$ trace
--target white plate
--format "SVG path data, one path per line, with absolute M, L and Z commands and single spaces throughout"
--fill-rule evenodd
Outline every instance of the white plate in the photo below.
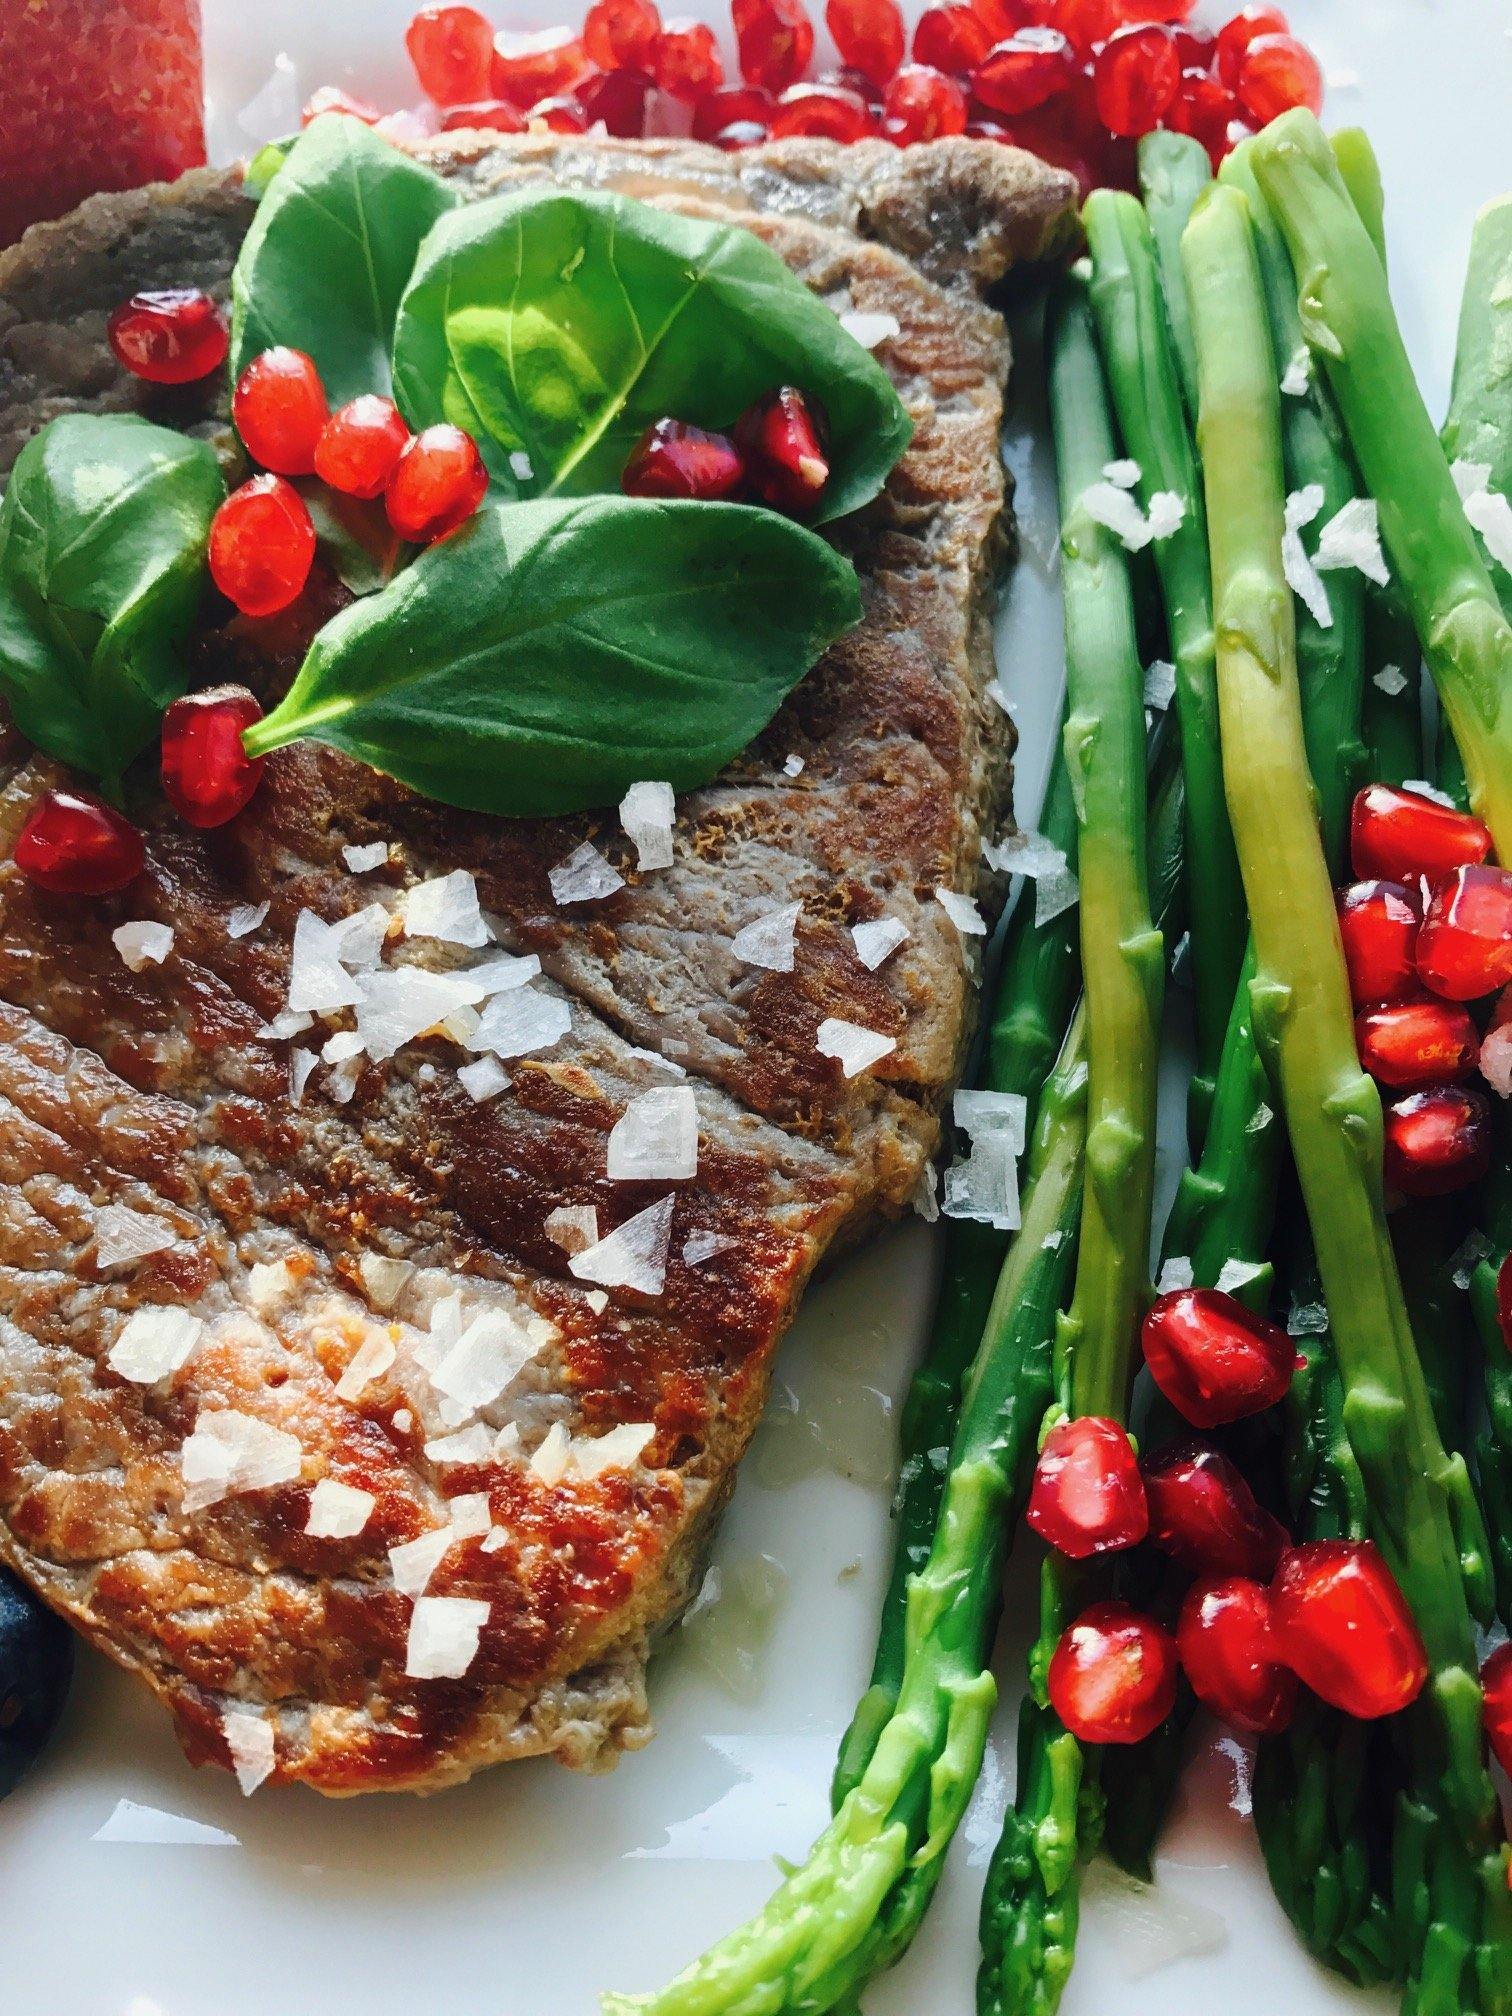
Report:
M 865 1676 L 885 1560 L 892 1413 L 923 1331 L 934 1262 L 930 1234 L 912 1225 L 863 1253 L 815 1291 L 783 1354 L 775 1412 L 748 1460 L 715 1553 L 726 1586 L 765 1593 L 766 1620 L 736 1629 L 728 1599 L 658 1656 L 651 1682 L 659 1739 L 607 1779 L 580 1779 L 549 1763 L 501 1769 L 433 1800 L 329 1802 L 302 1788 L 242 1798 L 225 1775 L 188 1769 L 159 1710 L 101 1659 L 85 1655 L 65 1725 L 43 1768 L 0 1810 L 0 2007 L 15 2016 L 591 2016 L 600 1988 L 654 1986 L 768 1895 L 774 1854 L 798 1858 L 827 1815 L 825 1790 L 837 1742 Z M 1512 9 L 1506 0 L 1296 0 L 1291 12 L 1335 79 L 1329 117 L 1368 124 L 1385 165 L 1397 299 L 1432 405 L 1443 406 L 1468 226 L 1477 204 L 1512 184 Z M 1150 1904 L 1093 1878 L 1065 2016 L 1197 2016 L 1221 2001 L 1228 2016 L 1334 2016 L 1392 2006 L 1348 1993 L 1302 1957 L 1272 1900 L 1241 1805 L 1243 1752 L 1206 1731 L 1161 1860 L 1160 1902 Z M 336 80 L 397 105 L 410 90 L 400 38 L 411 0 L 204 0 L 214 141 L 223 157 L 289 126 L 311 87 Z M 1011 1771 L 1011 1713 L 1005 1708 L 932 1916 L 912 1954 L 866 1998 L 870 2016 L 969 2016 L 978 1891 Z M 1032 819 L 1058 696 L 1061 651 L 1053 586 L 1026 560 L 1006 602 L 999 654 L 1026 731 L 1020 770 L 1020 815 Z M 1020 414 L 1011 443 L 1030 548 L 1054 542 L 1043 440 Z M 999 1668 L 1015 1695 L 1033 1589 L 1022 1564 L 1014 1573 Z M 528 0 L 496 18 L 523 28 L 548 24 L 554 0 Z M 236 113 L 260 92 L 248 134 Z

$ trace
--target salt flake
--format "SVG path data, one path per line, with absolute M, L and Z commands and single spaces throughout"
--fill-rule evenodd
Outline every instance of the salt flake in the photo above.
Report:
M 152 1385 L 176 1372 L 185 1362 L 204 1334 L 204 1322 L 182 1307 L 153 1305 L 136 1310 L 128 1319 L 112 1346 L 106 1363 L 117 1375 L 134 1383 Z
M 1378 507 L 1373 499 L 1356 497 L 1349 500 L 1322 528 L 1313 562 L 1320 572 L 1352 568 L 1380 586 L 1389 585 L 1390 575 L 1381 547 L 1378 520 Z
M 105 1268 L 134 1263 L 154 1253 L 169 1249 L 177 1243 L 176 1235 L 162 1220 L 123 1205 L 107 1204 L 96 1213 L 96 1265 Z
M 571 1012 L 567 1000 L 526 986 L 490 998 L 471 1040 L 471 1047 L 507 1059 L 534 1054 L 555 1047 L 571 1030 Z
M 346 866 L 353 873 L 365 873 L 386 865 L 390 857 L 390 844 L 384 840 L 367 844 L 349 844 L 342 847 L 342 855 Z
M 450 1524 L 430 1530 L 411 1541 L 389 1547 L 388 1558 L 395 1587 L 401 1594 L 414 1598 L 421 1596 L 455 1540 L 455 1534 Z
M 685 1241 L 682 1250 L 682 1257 L 685 1264 L 691 1266 L 703 1265 L 718 1254 L 734 1247 L 737 1242 L 726 1236 L 709 1232 L 695 1232 Z
M 736 933 L 730 946 L 736 958 L 748 964 L 779 972 L 792 972 L 795 964 L 795 935 L 797 922 L 803 907 L 800 901 L 753 919 Z
M 286 1009 L 292 1013 L 329 1014 L 342 1007 L 355 1006 L 361 996 L 360 984 L 346 969 L 341 960 L 342 935 L 308 908 L 298 914 L 293 938 Z
M 1282 546 L 1283 571 L 1288 584 L 1321 628 L 1331 628 L 1333 620 L 1331 606 L 1323 583 L 1302 542 L 1301 533 L 1321 512 L 1325 499 L 1321 484 L 1312 484 L 1288 495 L 1285 501 Z
M 265 922 L 271 906 L 266 901 L 257 905 L 242 905 L 234 907 L 227 915 L 226 928 L 227 936 L 236 941 L 249 935 Z
M 909 930 L 899 919 L 888 916 L 877 920 L 865 921 L 850 927 L 858 961 L 869 970 L 875 970 L 911 936 Z
M 606 1287 L 622 1287 L 655 1297 L 662 1293 L 675 1199 L 669 1195 L 622 1223 L 594 1245 L 569 1258 L 569 1271 L 577 1278 Z
M 1311 355 L 1304 343 L 1293 352 L 1279 386 L 1281 393 L 1286 396 L 1299 397 L 1306 396 L 1312 379 Z
M 411 1619 L 406 1652 L 406 1675 L 417 1678 L 460 1678 L 466 1674 L 477 1654 L 482 1629 L 489 1619 L 490 1605 L 484 1601 L 466 1598 L 422 1597 L 415 1604 Z
M 1512 501 L 1504 494 L 1486 488 L 1465 500 L 1465 514 L 1471 524 L 1482 537 L 1489 555 L 1505 570 L 1512 572 Z
M 171 927 L 151 920 L 137 920 L 124 923 L 112 931 L 112 941 L 126 966 L 134 973 L 140 972 L 149 964 L 162 964 L 172 948 L 175 934 Z
M 1398 696 L 1406 690 L 1409 682 L 1407 676 L 1400 667 L 1394 664 L 1387 664 L 1373 675 L 1373 684 L 1384 694 L 1390 697 Z
M 186 1512 L 195 1512 L 234 1494 L 266 1488 L 298 1478 L 302 1462 L 301 1444 L 293 1435 L 235 1409 L 202 1409 L 182 1448 L 183 1506 Z
M 966 936 L 986 936 L 987 925 L 975 900 L 965 894 L 940 886 L 934 890 L 935 898 L 960 933 Z
M 548 877 L 554 900 L 561 906 L 603 899 L 624 886 L 622 877 L 589 842 L 584 842 L 562 862 L 550 870 Z
M 374 1494 L 334 1479 L 326 1478 L 318 1481 L 312 1492 L 304 1532 L 311 1537 L 350 1538 L 359 1535 L 367 1524 L 376 1503 Z
M 1154 660 L 1145 672 L 1143 696 L 1145 706 L 1157 712 L 1167 710 L 1174 696 L 1176 685 L 1176 666 L 1170 661 Z
M 509 1087 L 512 1081 L 494 1056 L 486 1055 L 457 1071 L 457 1080 L 475 1103 L 484 1103 Z
M 848 1079 L 865 1071 L 897 1048 L 896 1039 L 841 1018 L 830 1017 L 821 1021 L 816 1036 L 816 1048 L 820 1054 L 840 1061 L 843 1076 Z
M 591 1205 L 563 1205 L 553 1209 L 543 1222 L 543 1232 L 569 1255 L 581 1253 L 599 1242 L 598 1211 Z
M 408 938 L 428 938 L 475 948 L 491 942 L 491 934 L 481 914 L 475 876 L 460 868 L 445 875 L 422 881 L 405 891 L 398 911 Z
M 222 1713 L 222 1732 L 239 1786 L 244 1796 L 249 1797 L 272 1772 L 276 1765 L 275 1734 L 272 1724 L 261 1714 L 244 1710 L 227 1710 Z
M 901 326 L 896 316 L 886 312 L 862 311 L 849 311 L 838 317 L 842 327 L 863 349 L 875 351 L 883 341 L 898 336 Z
M 397 1357 L 397 1348 L 392 1338 L 382 1331 L 374 1331 L 364 1339 L 343 1372 L 336 1386 L 337 1397 L 347 1401 L 357 1401 L 368 1386 L 390 1369 Z
M 698 1117 L 694 1092 L 685 1086 L 655 1087 L 633 1098 L 609 1134 L 607 1146 L 607 1173 L 610 1181 L 689 1180 L 696 1174 L 698 1155 Z
M 621 822 L 627 835 L 636 849 L 638 865 L 643 872 L 669 868 L 674 864 L 673 832 L 675 801 L 671 783 L 659 781 L 644 781 L 631 784 L 619 807 Z

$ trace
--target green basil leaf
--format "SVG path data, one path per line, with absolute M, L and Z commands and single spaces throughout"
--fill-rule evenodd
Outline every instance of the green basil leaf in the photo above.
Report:
M 297 135 L 265 143 L 253 156 L 244 170 L 243 185 L 249 195 L 259 198 L 264 195 L 275 174 L 280 170 L 297 142 Z
M 0 505 L 0 687 L 22 732 L 42 750 L 116 788 L 123 768 L 154 735 L 162 710 L 187 684 L 178 649 L 195 619 L 206 577 L 206 552 L 211 519 L 226 493 L 216 458 L 209 445 L 131 416 L 65 415 L 54 420 L 27 444 L 18 458 Z
M 769 247 L 740 225 L 681 217 L 615 194 L 526 191 L 464 206 L 443 217 L 425 240 L 400 308 L 394 343 L 395 396 L 416 428 L 445 419 L 474 433 L 496 484 L 511 497 L 617 492 L 625 462 L 640 432 L 663 415 L 714 428 L 728 427 L 751 400 L 786 382 L 821 402 L 829 422 L 833 471 L 820 515 L 834 519 L 874 497 L 911 436 L 912 425 L 883 369 Z
M 603 498 L 579 501 L 489 504 L 454 537 L 426 550 L 384 590 L 347 608 L 323 627 L 282 705 L 247 736 L 248 750 L 260 754 L 306 735 L 327 741 L 429 796 L 470 809 L 513 815 L 557 814 L 617 801 L 632 781 L 655 777 L 684 789 L 708 780 L 759 732 L 822 649 L 860 617 L 859 589 L 851 565 L 817 536 L 769 512 L 741 506 Z
M 253 357 L 273 345 L 286 344 L 308 353 L 318 366 L 333 409 L 364 392 L 387 392 L 394 318 L 420 243 L 440 216 L 462 199 L 439 176 L 384 140 L 362 122 L 336 113 L 318 117 L 298 138 L 268 184 L 232 272 L 231 382 Z
M 411 551 L 390 526 L 382 499 L 362 500 L 331 489 L 314 477 L 291 479 L 309 510 L 322 557 L 346 588 L 356 595 L 368 595 L 387 585 Z

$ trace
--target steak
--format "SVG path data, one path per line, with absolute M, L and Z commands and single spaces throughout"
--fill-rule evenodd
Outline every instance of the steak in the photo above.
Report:
M 545 1752 L 593 1767 L 647 1741 L 647 1647 L 685 1602 L 764 1400 L 776 1347 L 821 1256 L 918 1195 L 969 1034 L 979 950 L 935 893 L 999 902 L 982 846 L 1007 815 L 1011 727 L 990 694 L 992 581 L 1006 550 L 1000 433 L 1005 327 L 981 297 L 1016 261 L 1058 251 L 1070 230 L 1072 181 L 1013 150 L 962 140 L 907 149 L 792 142 L 729 155 L 693 144 L 447 135 L 427 157 L 478 195 L 524 179 L 609 186 L 690 212 L 737 215 L 838 311 L 882 318 L 879 353 L 917 427 L 880 500 L 835 531 L 860 573 L 865 611 L 738 763 L 677 803 L 673 865 L 646 871 L 614 814 L 514 822 L 451 811 L 314 742 L 276 752 L 250 809 L 218 831 L 191 832 L 143 791 L 147 868 L 121 896 L 85 901 L 46 897 L 8 858 L 29 806 L 61 773 L 9 733 L 0 762 L 0 1559 L 169 1706 L 188 1756 L 337 1793 L 440 1787 L 497 1760 Z M 175 185 L 94 199 L 0 258 L 0 468 L 56 412 L 137 410 L 233 447 L 221 387 L 153 388 L 119 371 L 103 339 L 106 312 L 135 288 L 201 284 L 222 295 L 252 208 L 234 175 L 201 170 Z M 383 959 L 400 993 L 510 954 L 538 959 L 541 975 L 487 1002 L 532 1024 L 487 1089 L 472 1071 L 476 1007 L 381 1057 L 327 1039 L 352 1027 L 346 1008 L 307 1028 L 285 1005 L 323 928 L 352 918 L 339 942 L 355 971 Z M 285 617 L 209 630 L 196 641 L 196 682 L 237 677 L 275 696 L 345 591 L 321 572 Z M 608 1137 L 632 1101 L 657 1088 L 692 1092 L 699 1140 L 691 1178 L 608 1177 Z M 798 904 L 791 970 L 739 956 L 738 931 Z M 853 1077 L 818 1046 L 821 1023 L 869 1030 L 891 1047 Z M 143 919 L 172 927 L 167 957 L 128 967 L 111 933 Z M 615 870 L 576 902 L 551 873 L 586 842 Z M 851 927 L 890 918 L 909 935 L 881 964 L 863 963 Z M 469 905 L 474 888 L 489 929 L 423 934 L 423 910 Z M 130 1354 L 178 1338 L 188 1356 L 152 1384 Z M 429 881 L 406 933 L 385 915 Z

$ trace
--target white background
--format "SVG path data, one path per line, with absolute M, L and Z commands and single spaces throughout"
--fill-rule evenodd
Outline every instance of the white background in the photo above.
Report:
M 229 1777 L 187 1767 L 159 1710 L 101 1659 L 86 1655 L 64 1726 L 45 1763 L 0 1812 L 0 2008 L 26 2016 L 590 2016 L 598 1989 L 652 1987 L 767 1895 L 775 1853 L 798 1858 L 827 1816 L 825 1790 L 838 1738 L 865 1677 L 885 1560 L 892 1410 L 919 1342 L 932 1283 L 932 1240 L 915 1224 L 866 1252 L 814 1292 L 782 1356 L 774 1413 L 752 1452 L 715 1552 L 727 1593 L 657 1658 L 651 1682 L 659 1739 L 607 1779 L 580 1779 L 547 1762 L 499 1770 L 436 1798 L 330 1802 L 299 1788 L 241 1799 Z M 1497 0 L 1295 0 L 1291 14 L 1336 81 L 1328 111 L 1335 123 L 1367 122 L 1386 168 L 1394 284 L 1410 342 L 1436 413 L 1445 399 L 1467 231 L 1476 205 L 1512 184 L 1512 5 Z M 1228 2016 L 1324 2016 L 1391 2006 L 1346 1992 L 1301 1956 L 1273 1902 L 1244 1819 L 1242 1752 L 1204 1728 L 1152 1904 L 1103 1876 L 1092 1878 L 1066 2016 L 1196 2016 L 1221 2001 Z M 223 158 L 288 127 L 310 88 L 338 80 L 395 107 L 411 90 L 400 40 L 409 0 L 204 0 L 213 144 Z M 927 1928 L 909 1958 L 866 1999 L 870 2016 L 969 2016 L 979 1880 L 1005 1798 L 1012 1716 L 1001 1711 L 984 1778 Z M 1061 675 L 1055 589 L 1031 557 L 1020 569 L 1005 607 L 999 654 L 1025 728 L 1019 812 L 1031 824 Z M 1053 543 L 1043 445 L 1033 426 L 1031 368 L 1010 442 L 1032 552 Z M 498 20 L 517 28 L 550 25 L 552 0 L 517 0 Z M 1015 1694 L 1025 1631 L 1007 1628 L 998 1665 Z M 1009 1612 L 1027 1620 L 1033 1580 L 1021 1563 L 1009 1588 Z

